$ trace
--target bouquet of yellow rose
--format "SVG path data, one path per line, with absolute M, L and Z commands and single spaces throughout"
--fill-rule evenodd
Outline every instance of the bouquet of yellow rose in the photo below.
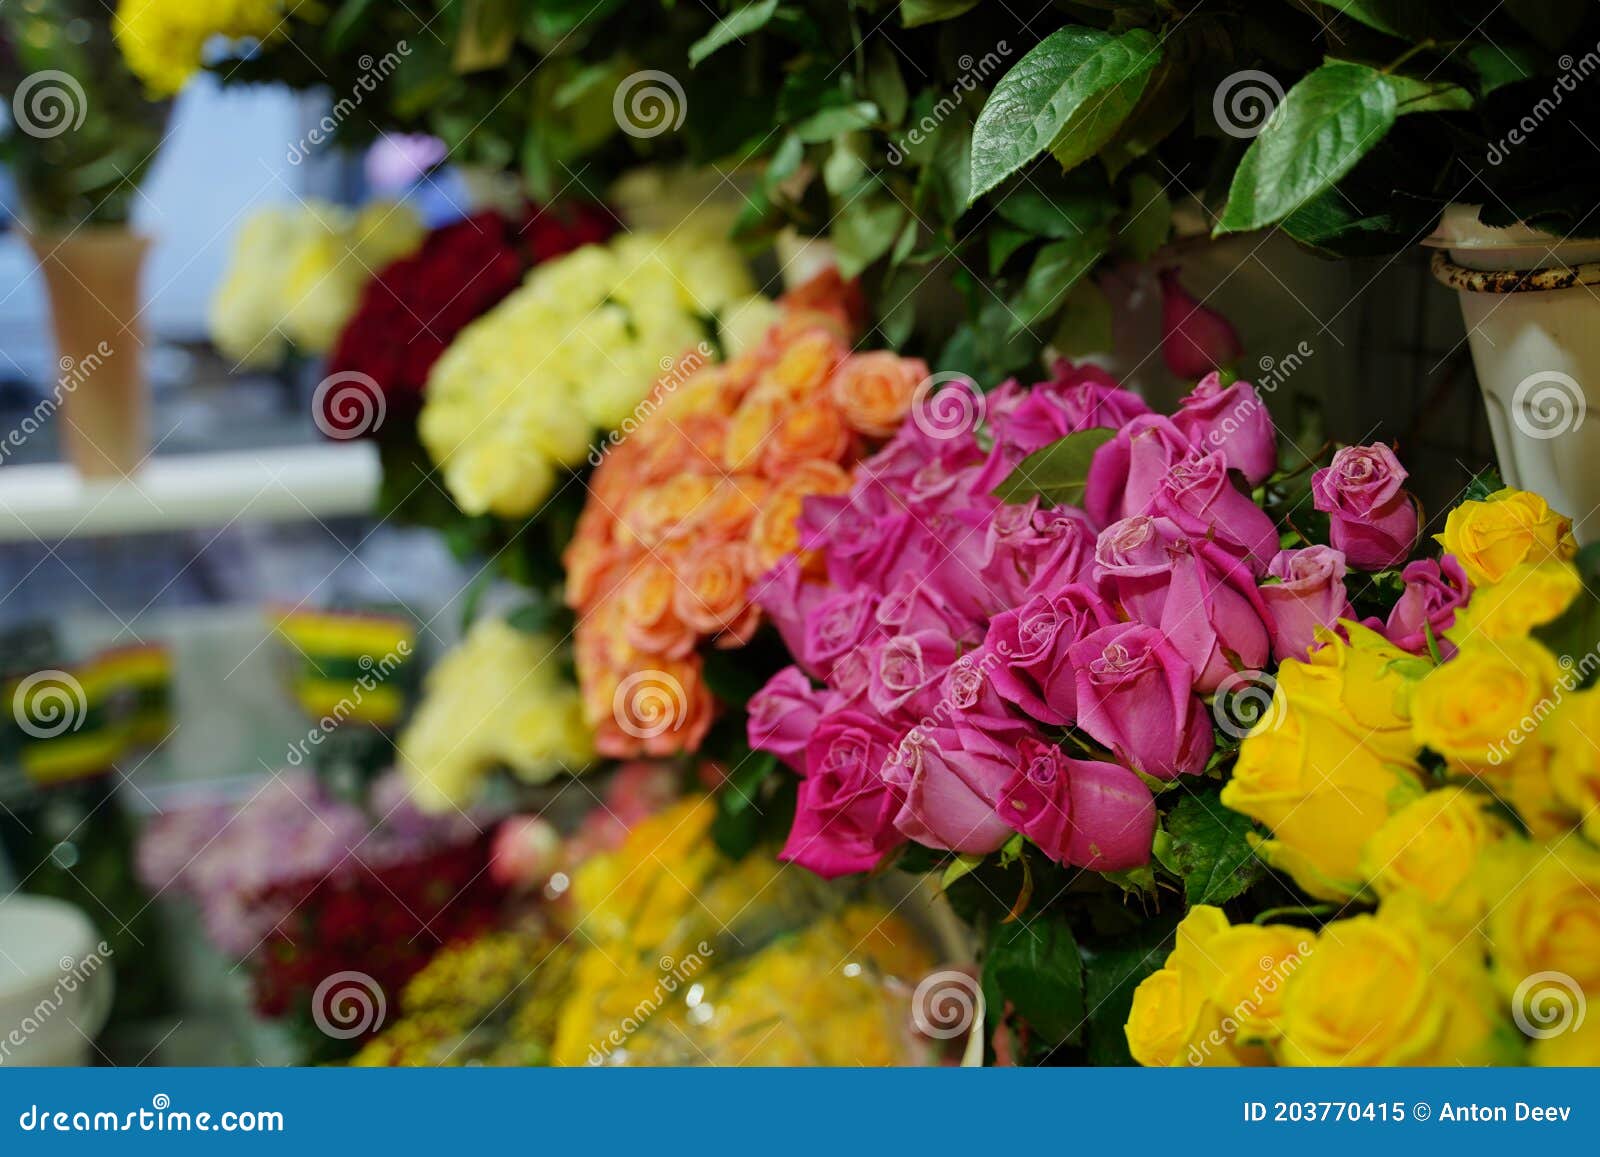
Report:
M 236 235 L 228 270 L 210 305 L 209 324 L 212 341 L 224 355 L 244 366 L 275 367 L 291 351 L 317 355 L 328 352 L 357 305 L 364 287 L 377 270 L 417 249 L 426 233 L 420 219 L 409 206 L 377 201 L 357 211 L 315 200 L 298 206 L 272 206 L 249 217 Z
M 1271 701 L 1243 742 L 1221 803 L 1266 827 L 1271 838 L 1255 840 L 1263 857 L 1324 905 L 1299 910 L 1307 920 L 1336 915 L 1317 930 L 1271 922 L 1234 925 L 1217 907 L 1197 906 L 1184 919 L 1166 964 L 1137 989 L 1127 1027 L 1131 1051 L 1144 1064 L 1600 1064 L 1600 1026 L 1584 1022 L 1586 998 L 1600 993 L 1600 751 L 1600 690 L 1589 686 L 1600 667 L 1600 603 L 1585 582 L 1597 555 L 1577 553 L 1568 521 L 1531 493 L 1501 488 L 1452 509 L 1441 534 L 1443 579 L 1414 600 L 1425 648 L 1409 651 L 1354 621 L 1319 631 L 1320 646 L 1280 665 Z

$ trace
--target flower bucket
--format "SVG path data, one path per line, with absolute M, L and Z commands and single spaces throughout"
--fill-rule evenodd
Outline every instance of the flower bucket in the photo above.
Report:
M 1554 508 L 1572 515 L 1580 543 L 1600 536 L 1600 420 L 1588 420 L 1588 411 L 1600 405 L 1600 266 L 1600 239 L 1561 239 L 1529 227 L 1493 228 L 1478 223 L 1476 206 L 1451 206 L 1425 244 L 1435 249 L 1432 271 L 1441 282 L 1457 290 L 1501 472 L 1509 485 L 1542 493 Z
M 140 273 L 150 239 L 119 227 L 84 227 L 67 234 L 31 233 L 27 239 L 45 277 L 57 347 L 56 375 L 49 404 L 60 409 L 57 420 L 62 454 L 83 476 L 119 478 L 135 470 L 148 451 L 146 391 L 141 370 L 143 339 L 140 329 Z
M 110 1010 L 114 988 L 109 950 L 85 914 L 75 906 L 56 899 L 18 894 L 0 901 L 0 940 L 8 949 L 0 964 L 0 1066 L 83 1066 L 91 1063 L 92 1041 L 104 1025 Z

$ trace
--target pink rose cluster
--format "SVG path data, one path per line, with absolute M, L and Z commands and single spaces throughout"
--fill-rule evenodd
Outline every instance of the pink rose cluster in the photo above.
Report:
M 749 744 L 777 756 L 801 776 L 795 822 L 782 856 L 827 877 L 871 869 L 904 840 L 965 854 L 991 853 L 1020 832 L 1057 862 L 1107 872 L 1147 863 L 1158 816 L 1148 782 L 1204 771 L 1217 743 L 1207 697 L 1237 672 L 1306 653 L 1316 628 L 1353 615 L 1344 583 L 1349 567 L 1382 569 L 1405 557 L 1417 535 L 1415 505 L 1400 488 L 1405 476 L 1386 447 L 1350 447 L 1315 477 L 1316 506 L 1329 512 L 1334 545 L 1281 551 L 1278 526 L 1249 495 L 1276 467 L 1276 432 L 1254 386 L 1207 375 L 1171 417 L 1158 415 L 1098 368 L 1060 363 L 1052 379 L 1027 389 L 1011 381 L 984 396 L 960 380 L 921 400 L 890 443 L 857 466 L 847 494 L 807 498 L 798 521 L 802 549 L 764 577 L 756 592 L 795 660 L 749 702 Z M 1030 453 L 1091 428 L 1115 431 L 1092 455 L 1080 506 L 1003 501 L 994 494 Z M 1411 637 L 1448 612 L 1450 576 L 1410 571 L 1392 631 Z

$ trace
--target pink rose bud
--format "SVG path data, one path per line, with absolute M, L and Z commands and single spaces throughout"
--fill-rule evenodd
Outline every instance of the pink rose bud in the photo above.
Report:
M 793 827 L 778 859 L 798 864 L 825 878 L 872 870 L 903 838 L 892 825 L 903 798 L 880 774 L 901 735 L 876 714 L 846 708 L 821 718 L 807 746 L 805 778 L 800 783 Z
M 1146 513 L 1173 463 L 1186 458 L 1194 448 L 1185 435 L 1165 416 L 1150 414 L 1136 417 L 1120 429 L 1115 437 L 1097 450 L 1092 458 L 1085 487 L 1084 510 L 1098 528 L 1123 518 Z
M 1443 658 L 1450 658 L 1456 649 L 1442 634 L 1454 624 L 1457 611 L 1470 599 L 1472 587 L 1463 569 L 1453 556 L 1445 555 L 1439 560 L 1417 560 L 1408 564 L 1401 573 L 1406 588 L 1391 610 L 1382 632 L 1396 647 L 1419 655 L 1429 653 L 1428 634 L 1430 630 Z
M 894 755 L 884 765 L 883 778 L 903 794 L 904 802 L 894 821 L 900 834 L 928 847 L 980 855 L 999 849 L 1012 832 L 996 811 L 1000 793 L 1016 768 L 1018 742 L 1028 733 L 1027 725 L 1013 719 L 962 714 L 951 724 L 918 725 L 905 735 Z
M 1001 793 L 1000 814 L 1010 825 L 1028 837 L 1056 862 L 1098 871 L 1115 871 L 1144 865 L 1149 859 L 1158 815 L 1150 789 L 1132 772 L 1115 764 L 1070 758 L 1059 747 L 1028 737 L 1019 744 L 1020 764 Z
M 1159 275 L 1162 297 L 1162 353 L 1164 362 L 1171 373 L 1180 379 L 1195 380 L 1212 371 L 1234 362 L 1243 354 L 1243 344 L 1235 328 L 1219 313 L 1204 306 L 1183 288 L 1175 268 L 1161 270 Z
M 1315 509 L 1329 514 L 1331 546 L 1343 552 L 1349 565 L 1374 572 L 1402 562 L 1415 544 L 1418 532 L 1417 507 L 1402 485 L 1408 475 L 1388 446 L 1376 444 L 1368 446 L 1346 446 L 1336 453 L 1330 466 L 1316 472 L 1311 483 Z
M 1269 613 L 1272 629 L 1274 657 L 1278 660 L 1307 658 L 1318 626 L 1332 627 L 1338 620 L 1354 617 L 1345 586 L 1346 564 L 1342 552 L 1325 546 L 1315 545 L 1304 549 L 1283 551 L 1272 560 L 1268 575 L 1282 581 L 1261 585 L 1260 595 Z
M 1210 538 L 1245 558 L 1253 574 L 1261 575 L 1278 550 L 1279 538 L 1276 524 L 1251 498 L 1234 484 L 1222 454 L 1197 452 L 1174 464 L 1152 503 L 1152 512 L 1168 517 L 1190 537 Z
M 1192 693 L 1192 670 L 1185 658 L 1166 641 L 1161 630 L 1140 624 L 1126 623 L 1100 628 L 1069 648 L 1069 660 L 1077 669 L 1078 726 L 1128 765 L 1151 776 L 1167 779 L 1203 771 L 1216 744 L 1210 715 L 1202 701 Z
M 748 702 L 747 735 L 750 748 L 772 753 L 794 770 L 804 773 L 806 747 L 820 717 L 839 698 L 835 692 L 815 690 L 807 676 L 796 666 L 791 665 L 774 675 Z
M 1180 401 L 1180 411 L 1172 419 L 1174 425 L 1201 451 L 1221 453 L 1229 468 L 1240 471 L 1251 486 L 1257 485 L 1273 472 L 1277 462 L 1277 432 L 1267 409 L 1253 385 L 1239 380 L 1224 389 L 1217 372 L 1211 372 L 1201 379 L 1192 392 Z
M 1076 715 L 1075 671 L 1067 660 L 1067 648 L 1084 635 L 1113 622 L 1109 609 L 1095 592 L 1083 585 L 1067 585 L 1052 595 L 1036 594 L 1016 610 L 1004 612 L 991 620 L 984 647 L 980 650 L 980 665 L 988 670 L 990 681 L 1002 699 L 1014 704 L 1037 721 L 1056 726 L 1071 725 Z

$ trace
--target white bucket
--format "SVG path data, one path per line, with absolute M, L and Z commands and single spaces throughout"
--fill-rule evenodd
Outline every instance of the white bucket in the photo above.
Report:
M 81 910 L 63 901 L 35 896 L 15 895 L 0 901 L 0 1066 L 71 1066 L 91 1063 L 92 1041 L 107 1020 L 114 990 L 109 946 L 99 939 L 94 927 Z
M 1600 538 L 1600 412 L 1600 365 L 1600 278 L 1600 240 L 1558 238 L 1525 226 L 1497 230 L 1478 223 L 1476 206 L 1451 206 L 1425 244 L 1443 251 L 1434 258 L 1438 279 L 1456 288 L 1502 474 L 1508 484 L 1542 494 L 1556 510 L 1571 516 L 1580 543 Z

